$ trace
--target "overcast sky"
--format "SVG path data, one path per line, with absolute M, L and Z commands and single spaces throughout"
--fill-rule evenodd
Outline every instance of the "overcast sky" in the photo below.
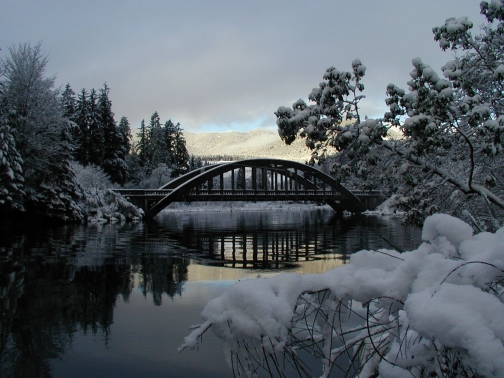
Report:
M 351 70 L 351 61 L 357 57 L 366 65 L 364 113 L 371 117 L 383 116 L 386 85 L 391 82 L 403 88 L 407 87 L 412 58 L 419 57 L 437 70 L 452 57 L 450 52 L 443 53 L 433 39 L 431 27 L 442 25 L 447 17 L 467 15 L 477 28 L 484 21 L 479 12 L 479 0 L 335 0 L 289 1 L 269 0 L 137 0 L 0 0 L 0 56 L 5 57 L 10 45 L 27 42 L 34 44 L 42 41 L 42 49 L 49 54 L 48 75 L 57 75 L 57 86 L 63 86 L 68 82 L 74 90 L 100 88 L 107 82 L 117 122 L 122 115 L 128 118 L 133 129 L 138 127 L 142 118 L 148 121 L 153 111 L 158 111 L 163 122 L 169 119 L 181 123 L 183 130 L 194 132 L 225 131 L 231 130 L 246 131 L 260 127 L 275 127 L 274 111 L 281 105 L 290 105 L 299 98 L 306 100 L 312 88 L 318 86 L 327 67 L 334 66 L 341 70 Z

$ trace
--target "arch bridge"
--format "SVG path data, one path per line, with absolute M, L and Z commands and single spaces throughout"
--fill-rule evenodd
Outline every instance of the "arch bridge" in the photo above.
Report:
M 350 191 L 330 176 L 310 166 L 293 161 L 277 159 L 263 159 L 251 159 L 210 165 L 192 171 L 171 181 L 158 189 L 114 189 L 125 196 L 134 204 L 144 210 L 146 218 L 152 218 L 173 202 L 219 201 L 324 201 L 338 212 L 345 210 L 356 213 L 374 209 L 384 200 L 378 191 Z

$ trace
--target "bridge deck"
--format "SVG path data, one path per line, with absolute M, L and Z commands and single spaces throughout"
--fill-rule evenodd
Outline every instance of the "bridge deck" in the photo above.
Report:
M 344 196 L 339 191 L 321 190 L 299 190 L 295 191 L 289 190 L 222 190 L 218 189 L 206 190 L 193 190 L 185 194 L 179 201 L 182 202 L 212 202 L 235 201 L 252 201 L 256 202 L 277 201 L 319 201 L 332 200 L 337 204 L 344 200 Z M 137 189 L 115 190 L 134 202 L 145 201 L 152 203 L 159 201 L 172 192 L 172 189 L 166 189 L 162 190 L 156 189 L 151 190 Z M 377 197 L 377 192 L 357 192 L 356 195 L 362 200 Z
M 145 218 L 153 217 L 173 202 L 214 201 L 324 201 L 337 212 L 344 210 L 357 213 L 375 208 L 383 199 L 378 191 L 351 191 L 328 175 L 310 166 L 287 160 L 254 158 L 199 168 L 175 179 L 158 189 L 120 189 L 116 190 L 145 211 Z M 247 188 L 242 188 L 245 183 Z
M 288 190 L 226 190 L 215 189 L 209 190 L 203 190 L 193 190 L 185 194 L 180 201 L 185 202 L 208 201 L 289 201 L 293 200 L 298 201 L 302 200 L 311 201 L 319 201 L 329 199 L 339 201 L 344 198 L 340 192 L 327 190 L 296 190 L 298 191 Z M 114 190 L 131 199 L 160 200 L 173 191 L 170 189 L 158 190 L 160 189 L 150 190 L 136 189 L 138 190 Z M 377 194 L 373 192 L 364 192 L 360 193 L 356 193 L 357 197 L 375 197 Z
M 339 196 L 342 194 L 338 191 L 326 190 L 320 189 L 316 190 L 310 189 L 306 190 L 302 188 L 296 190 L 281 189 L 275 190 L 253 189 L 247 189 L 243 190 L 237 189 L 232 190 L 230 189 L 212 189 L 210 190 L 206 189 L 192 190 L 185 195 L 188 196 L 224 196 L 259 195 L 266 196 L 270 195 L 274 196 L 301 195 L 313 196 L 322 194 L 330 196 Z M 116 192 L 121 194 L 126 197 L 148 198 L 155 197 L 163 197 L 171 193 L 174 189 L 112 189 Z M 380 195 L 380 192 L 376 191 L 355 191 L 351 191 L 358 197 L 374 197 Z

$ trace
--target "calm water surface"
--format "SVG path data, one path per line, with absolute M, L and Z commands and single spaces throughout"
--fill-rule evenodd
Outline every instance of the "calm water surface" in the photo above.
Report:
M 42 225 L 14 224 L 4 221 L 0 225 L 0 377 L 231 377 L 232 373 L 225 362 L 220 342 L 209 331 L 198 351 L 176 352 L 190 326 L 201 321 L 199 315 L 206 302 L 220 294 L 237 280 L 277 274 L 284 271 L 304 273 L 322 272 L 347 262 L 351 253 L 363 249 L 394 248 L 386 240 L 394 241 L 395 247 L 406 250 L 413 249 L 419 244 L 420 230 L 401 225 L 397 219 L 377 216 L 337 217 L 329 209 L 230 212 L 190 212 L 164 213 L 148 223 L 50 227 Z

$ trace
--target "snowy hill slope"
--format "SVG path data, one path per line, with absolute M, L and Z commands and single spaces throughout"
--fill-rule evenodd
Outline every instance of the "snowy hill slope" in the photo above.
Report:
M 276 132 L 262 129 L 258 129 L 248 132 L 241 132 L 197 133 L 183 132 L 186 139 L 186 146 L 190 155 L 200 156 L 219 155 L 227 155 L 240 156 L 244 158 L 259 157 L 267 157 L 301 161 L 303 162 L 309 159 L 311 154 L 309 149 L 305 145 L 304 140 L 296 140 L 292 145 L 288 146 L 282 141 Z

